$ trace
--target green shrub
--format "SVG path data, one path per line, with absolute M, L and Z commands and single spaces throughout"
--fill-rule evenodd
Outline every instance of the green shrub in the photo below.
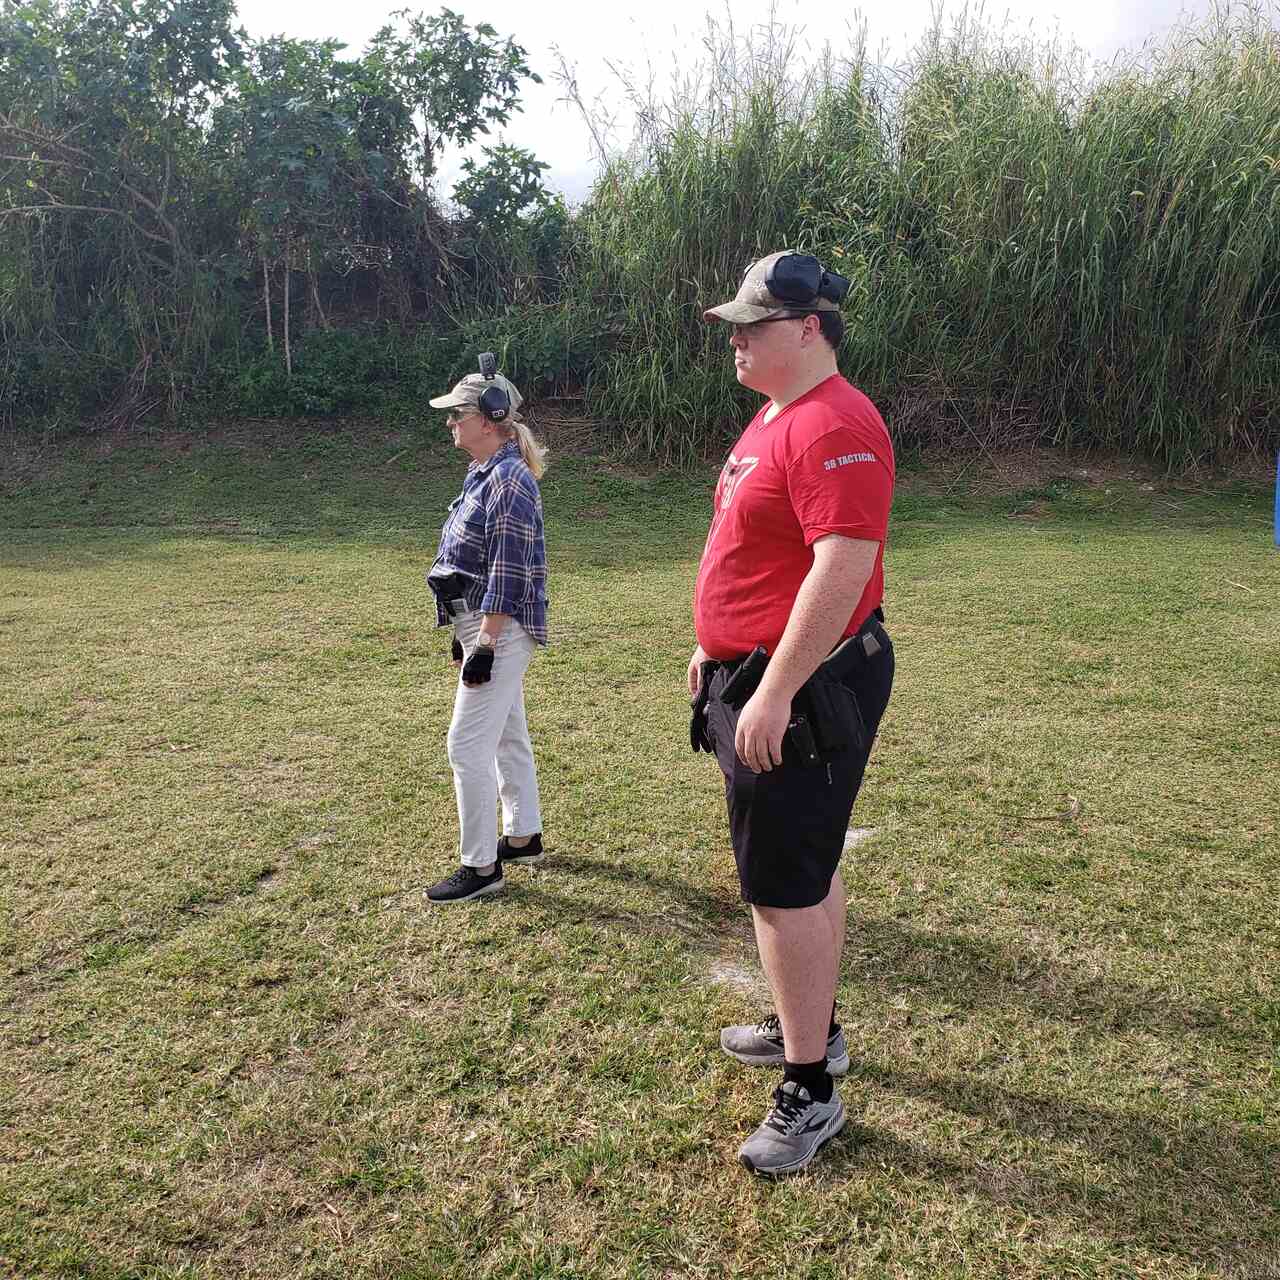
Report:
M 455 363 L 453 336 L 440 337 L 423 328 L 410 338 L 395 329 L 311 331 L 293 345 L 291 376 L 280 351 L 261 348 L 237 365 L 224 366 L 220 380 L 205 391 L 204 400 L 208 409 L 253 417 L 326 417 L 345 414 L 376 413 L 436 385 Z

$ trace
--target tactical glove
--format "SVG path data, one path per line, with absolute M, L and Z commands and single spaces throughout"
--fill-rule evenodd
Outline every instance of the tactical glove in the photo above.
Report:
M 692 751 L 696 754 L 701 751 L 714 755 L 714 747 L 707 733 L 707 704 L 709 696 L 709 674 L 705 666 L 701 674 L 699 692 L 691 701 L 690 740 Z
M 465 685 L 478 685 L 491 682 L 494 659 L 494 651 L 492 647 L 476 645 L 462 669 L 462 680 Z

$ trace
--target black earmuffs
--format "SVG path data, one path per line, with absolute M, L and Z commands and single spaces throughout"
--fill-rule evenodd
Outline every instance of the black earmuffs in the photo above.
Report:
M 478 402 L 478 407 L 481 413 L 487 420 L 497 423 L 504 421 L 511 410 L 510 398 L 506 390 L 495 382 L 492 386 L 487 387 L 481 392 Z M 494 381 L 496 374 L 496 359 L 494 353 L 486 352 L 479 355 L 479 365 L 482 376 L 488 381 Z

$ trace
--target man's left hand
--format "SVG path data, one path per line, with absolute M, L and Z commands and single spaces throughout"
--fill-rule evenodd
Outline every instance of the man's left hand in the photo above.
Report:
M 790 700 L 767 696 L 758 690 L 746 703 L 739 717 L 735 739 L 735 750 L 740 760 L 755 773 L 767 772 L 782 763 L 782 745 L 790 719 Z

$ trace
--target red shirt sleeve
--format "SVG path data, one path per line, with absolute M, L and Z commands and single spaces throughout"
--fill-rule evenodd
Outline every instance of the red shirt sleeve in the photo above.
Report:
M 885 541 L 893 487 L 892 467 L 882 450 L 853 427 L 842 425 L 830 428 L 800 450 L 787 466 L 787 487 L 807 547 L 820 537 L 831 534 L 879 542 Z

